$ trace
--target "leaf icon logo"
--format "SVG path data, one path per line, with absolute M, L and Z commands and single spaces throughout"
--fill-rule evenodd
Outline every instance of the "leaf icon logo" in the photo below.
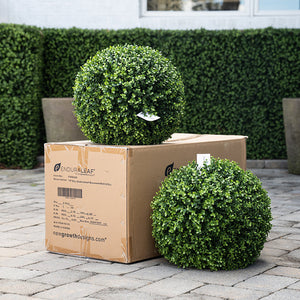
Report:
M 174 161 L 173 163 L 167 166 L 165 170 L 165 176 L 171 175 L 169 174 L 173 171 Z
M 54 168 L 54 172 L 56 172 L 60 170 L 61 164 L 62 163 L 59 163 L 55 165 Z

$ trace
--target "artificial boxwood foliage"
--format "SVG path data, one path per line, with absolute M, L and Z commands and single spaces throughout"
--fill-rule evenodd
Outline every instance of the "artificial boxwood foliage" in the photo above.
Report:
M 271 228 L 271 218 L 270 200 L 266 191 L 262 188 L 260 180 L 249 171 L 242 170 L 236 163 L 225 160 L 212 158 L 211 165 L 206 165 L 199 171 L 195 162 L 190 163 L 171 173 L 162 184 L 151 205 L 153 210 L 152 216 L 153 224 L 153 233 L 159 252 L 172 263 L 182 267 L 192 267 L 203 269 L 220 270 L 218 269 L 230 270 L 244 268 L 253 263 L 257 258 L 262 250 L 268 234 Z
M 159 144 L 171 136 L 176 130 L 183 115 L 184 101 L 184 87 L 179 73 L 169 60 L 161 55 L 161 53 L 149 47 L 130 45 L 121 45 L 110 47 L 100 51 L 83 65 L 75 80 L 74 97 L 75 115 L 84 134 L 95 143 L 117 145 L 140 145 Z M 149 121 L 138 115 L 145 116 L 155 116 L 160 118 L 154 121 Z
M 42 148 L 43 126 L 43 120 L 41 108 L 42 54 L 42 32 L 36 27 L 6 24 L 0 24 L 0 126 L 0 163 L 8 167 L 13 167 L 32 168 L 36 163 L 37 156 Z
M 44 81 L 45 85 L 44 96 L 49 97 L 72 97 L 73 91 L 74 79 L 82 64 L 97 51 L 112 45 L 128 43 L 151 47 L 160 51 L 165 57 L 169 58 L 181 73 L 185 88 L 186 107 L 184 117 L 179 132 L 222 134 L 236 134 L 248 136 L 247 143 L 247 159 L 273 159 L 286 158 L 286 153 L 282 109 L 282 98 L 291 97 L 300 97 L 299 83 L 300 79 L 300 29 L 275 29 L 271 28 L 255 30 L 224 30 L 220 31 L 196 30 L 153 30 L 140 28 L 125 30 L 89 30 L 72 28 L 70 29 L 47 29 L 43 31 L 45 38 L 45 66 Z

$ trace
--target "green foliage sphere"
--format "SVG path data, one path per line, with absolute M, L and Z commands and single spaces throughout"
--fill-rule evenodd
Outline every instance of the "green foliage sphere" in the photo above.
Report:
M 249 171 L 242 170 L 236 163 L 225 160 L 219 160 L 212 158 L 211 165 L 206 165 L 199 171 L 195 162 L 190 163 L 186 166 L 172 172 L 163 182 L 151 205 L 153 210 L 152 216 L 153 226 L 153 235 L 160 253 L 171 262 L 181 267 L 193 267 L 201 269 L 222 270 L 232 270 L 246 267 L 255 261 L 263 248 L 267 235 L 271 228 L 271 219 L 270 198 L 262 187 L 259 179 Z
M 83 65 L 75 80 L 74 97 L 75 114 L 82 130 L 86 136 L 96 143 L 118 145 L 136 145 L 159 144 L 171 136 L 176 130 L 183 115 L 184 101 L 184 87 L 179 73 L 169 60 L 152 48 L 132 45 L 111 46 L 99 52 Z M 138 116 L 140 114 L 160 117 L 155 121 L 148 121 Z

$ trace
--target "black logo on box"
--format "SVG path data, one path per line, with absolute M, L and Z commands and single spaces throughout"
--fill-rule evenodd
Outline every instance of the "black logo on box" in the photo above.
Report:
M 174 165 L 174 161 L 173 163 L 167 166 L 165 170 L 165 176 L 171 175 L 170 174 L 173 170 Z
M 58 164 L 55 164 L 54 168 L 54 172 L 58 172 L 59 171 L 61 167 L 61 163 L 56 163 Z

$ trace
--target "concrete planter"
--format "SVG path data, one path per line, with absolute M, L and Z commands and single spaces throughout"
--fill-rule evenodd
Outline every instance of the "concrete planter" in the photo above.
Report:
M 300 175 L 300 98 L 284 98 L 283 101 L 283 111 L 285 132 L 285 136 L 287 149 L 288 161 L 288 167 L 289 173 L 296 174 Z
M 73 98 L 42 98 L 42 104 L 44 119 L 46 131 L 47 142 L 62 142 L 71 141 L 88 140 L 86 138 L 77 124 L 77 120 L 73 112 L 74 110 L 72 104 Z

